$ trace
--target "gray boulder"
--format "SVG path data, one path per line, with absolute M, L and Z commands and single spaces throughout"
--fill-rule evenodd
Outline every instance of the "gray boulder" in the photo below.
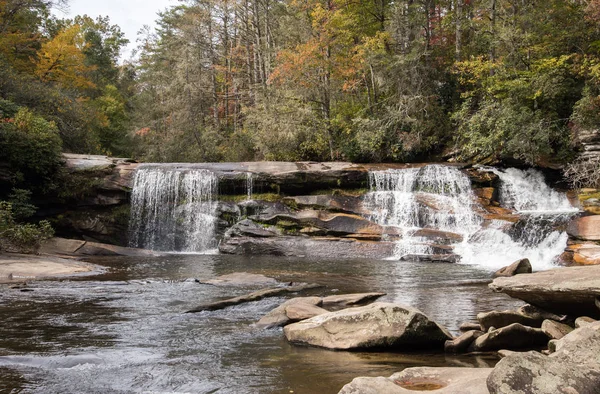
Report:
M 368 303 L 373 301 L 387 294 L 385 293 L 373 292 L 375 293 L 365 293 L 345 294 L 328 296 L 323 298 L 323 308 L 335 308 L 346 307 Z
M 491 351 L 503 349 L 513 349 L 534 348 L 546 345 L 549 339 L 547 335 L 539 328 L 531 328 L 517 323 L 512 324 L 489 332 L 479 337 L 474 341 L 473 346 L 468 350 L 477 351 Z
M 586 316 L 580 316 L 582 317 L 578 317 L 575 321 L 575 327 L 578 328 L 588 325 L 592 323 L 596 322 L 596 320 Z
M 340 350 L 380 348 L 393 349 L 409 349 L 442 348 L 445 341 L 452 338 L 448 331 L 432 321 L 420 311 L 414 308 L 398 304 L 377 302 L 367 306 L 352 308 L 320 315 L 285 327 L 284 332 L 287 339 L 292 343 Z
M 290 299 L 271 311 L 260 319 L 256 324 L 257 327 L 264 328 L 282 327 L 293 322 L 293 320 L 287 315 L 287 308 L 297 305 L 311 306 L 318 308 L 322 303 L 321 297 L 298 297 L 296 298 Z
M 504 267 L 494 273 L 493 276 L 494 278 L 499 277 L 510 277 L 514 276 L 518 274 L 528 274 L 532 273 L 532 267 L 530 262 L 527 258 L 523 258 L 525 259 L 518 260 L 506 267 Z
M 486 380 L 492 370 L 491 368 L 448 368 L 414 367 L 395 374 L 388 378 L 380 377 L 357 377 L 350 383 L 344 386 L 338 394 L 411 394 L 433 391 L 437 394 L 488 394 Z
M 525 315 L 518 311 L 507 310 L 505 311 L 494 311 L 483 313 L 479 313 L 477 316 L 483 331 L 488 331 L 490 327 L 500 328 L 505 327 L 514 323 L 518 323 L 527 326 L 540 328 L 544 319 L 534 316 Z
M 490 374 L 487 380 L 487 386 L 490 394 L 554 394 L 558 393 L 571 394 L 598 394 L 600 386 L 600 323 L 595 323 L 573 331 L 557 342 L 562 342 L 562 346 L 553 354 L 546 356 L 534 351 L 523 353 L 510 354 L 501 360 Z

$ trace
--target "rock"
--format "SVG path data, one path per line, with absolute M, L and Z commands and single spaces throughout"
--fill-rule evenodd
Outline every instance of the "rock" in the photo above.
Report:
M 417 237 L 423 238 L 429 242 L 433 244 L 442 245 L 449 245 L 462 242 L 463 236 L 459 234 L 450 232 L 432 229 L 420 229 L 412 233 L 412 236 Z
M 547 319 L 556 321 L 563 322 L 567 320 L 567 315 L 558 315 L 547 311 L 535 306 L 528 304 L 526 304 L 517 309 L 518 313 L 525 316 L 542 321 Z
M 582 317 L 578 317 L 575 321 L 575 328 L 580 328 L 588 325 L 593 323 L 597 321 L 597 320 L 591 318 L 586 316 L 580 316 Z
M 485 313 L 479 313 L 477 316 L 483 331 L 488 331 L 490 327 L 502 328 L 510 325 L 514 323 L 518 323 L 527 326 L 539 328 L 541 325 L 544 319 L 524 315 L 518 311 L 507 310 L 505 311 L 493 311 Z
M 582 243 L 570 245 L 566 248 L 565 253 L 571 254 L 570 261 L 576 264 L 583 265 L 596 265 L 600 264 L 600 245 L 593 243 Z
M 295 322 L 304 320 L 330 312 L 326 310 L 317 306 L 304 303 L 296 303 L 286 307 L 285 310 L 287 316 L 291 322 Z
M 582 240 L 589 241 L 600 241 L 600 215 L 594 215 L 590 216 L 579 217 L 574 219 L 569 223 L 567 228 L 567 232 L 571 237 Z
M 344 386 L 338 394 L 402 394 L 419 393 L 433 391 L 437 394 L 488 394 L 486 386 L 486 380 L 492 370 L 491 368 L 444 368 L 422 367 L 414 367 L 395 374 L 388 378 L 380 377 L 359 377 Z
M 223 275 L 213 279 L 205 281 L 201 281 L 200 283 L 218 286 L 242 287 L 259 286 L 266 286 L 275 285 L 278 283 L 276 279 L 259 274 L 255 274 L 242 272 L 234 273 Z
M 511 355 L 521 353 L 519 352 L 503 349 L 497 352 L 500 357 L 503 358 Z
M 544 346 L 548 342 L 549 338 L 541 329 L 528 327 L 518 323 L 514 323 L 508 326 L 500 328 L 485 334 L 477 338 L 470 350 L 477 351 L 490 351 L 504 349 L 511 349 L 534 348 Z
M 363 206 L 362 199 L 358 197 L 343 195 L 310 195 L 308 196 L 299 196 L 287 197 L 283 199 L 283 202 L 289 205 L 304 209 L 308 208 L 313 209 L 334 211 L 353 214 L 368 215 L 372 213 Z
M 494 273 L 493 276 L 494 278 L 499 277 L 509 277 L 514 276 L 518 274 L 525 274 L 532 273 L 532 267 L 529 260 L 525 257 L 524 259 L 518 260 L 506 267 L 502 268 Z
M 476 339 L 484 334 L 484 332 L 477 330 L 472 330 L 465 333 L 455 339 L 446 341 L 444 347 L 445 352 L 450 353 L 463 353 L 467 351 L 469 347 Z
M 290 299 L 271 311 L 260 319 L 256 324 L 257 327 L 264 328 L 282 327 L 293 322 L 288 316 L 286 309 L 291 306 L 298 304 L 318 307 L 318 306 L 322 305 L 322 297 L 298 297 L 296 298 Z
M 260 238 L 275 237 L 281 235 L 281 233 L 276 227 L 272 226 L 266 226 L 260 225 L 248 219 L 244 219 L 234 225 L 227 231 L 226 236 L 229 237 L 255 237 Z
M 263 289 L 244 295 L 219 301 L 203 304 L 187 311 L 184 313 L 196 313 L 204 311 L 211 311 L 223 309 L 232 306 L 248 302 L 258 301 L 264 298 L 277 296 L 286 293 L 293 293 L 318 288 L 322 286 L 314 284 L 291 284 L 290 286 Z
M 474 330 L 479 331 L 483 330 L 482 329 L 480 324 L 478 323 L 464 322 L 466 323 L 461 324 L 459 328 L 460 331 L 462 332 L 466 332 Z
M 555 339 L 560 339 L 573 330 L 573 328 L 565 324 L 561 323 L 551 320 L 544 320 L 541 326 L 542 331 L 550 338 Z
M 395 242 L 388 242 L 384 241 L 376 242 L 329 237 L 316 238 L 311 237 L 286 236 L 265 238 L 247 237 L 230 237 L 226 236 L 219 245 L 220 252 L 227 254 L 291 256 L 300 257 L 311 257 L 343 259 L 348 258 L 360 258 L 383 259 L 392 256 L 396 246 Z
M 160 253 L 148 250 L 123 247 L 107 244 L 54 237 L 42 242 L 39 252 L 45 254 L 52 254 L 76 256 L 159 256 Z
M 586 266 L 584 267 L 569 267 L 505 278 L 496 278 L 490 286 L 494 291 L 505 293 L 512 297 L 520 299 L 554 313 L 579 316 L 586 315 L 593 317 L 600 317 L 600 311 L 595 304 L 595 298 L 600 295 L 600 266 Z
M 372 302 L 381 297 L 387 294 L 383 293 L 373 292 L 375 293 L 363 293 L 349 294 L 335 295 L 324 297 L 322 304 L 324 308 L 340 308 L 352 306 L 356 305 L 360 305 Z
M 557 342 L 562 342 L 563 346 L 548 357 L 537 352 L 529 352 L 509 355 L 501 360 L 490 374 L 487 380 L 487 386 L 490 394 L 555 394 L 560 393 L 597 394 L 600 386 L 600 323 L 593 323 L 592 325 L 576 329 Z
M 405 350 L 442 347 L 445 341 L 452 338 L 448 332 L 436 323 L 428 319 L 423 313 L 416 309 L 398 304 L 377 302 L 367 306 L 352 308 L 325 314 L 306 320 L 286 326 L 284 330 L 286 337 L 291 343 L 308 345 L 340 350 L 381 348 L 390 349 L 401 349 Z

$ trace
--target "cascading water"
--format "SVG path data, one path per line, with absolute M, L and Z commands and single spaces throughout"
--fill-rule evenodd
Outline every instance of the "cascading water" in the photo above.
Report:
M 430 165 L 420 168 L 370 172 L 371 193 L 367 195 L 366 201 L 373 211 L 373 219 L 382 225 L 397 227 L 400 231 L 401 238 L 396 244 L 394 259 L 412 258 L 416 255 L 431 255 L 434 251 L 424 238 L 418 235 L 418 229 L 432 229 L 465 235 L 479 227 L 481 220 L 473 211 L 474 198 L 469 179 L 457 168 L 439 165 Z
M 371 191 L 364 200 L 373 212 L 372 219 L 382 225 L 397 227 L 401 237 L 396 244 L 394 259 L 409 259 L 419 255 L 431 255 L 439 252 L 431 241 L 419 236 L 422 229 L 433 229 L 462 235 L 462 242 L 452 241 L 453 252 L 460 257 L 461 263 L 482 265 L 491 269 L 497 269 L 521 258 L 528 257 L 536 270 L 550 268 L 556 258 L 565 248 L 568 236 L 564 231 L 558 230 L 577 210 L 571 206 L 565 195 L 550 188 L 546 185 L 542 174 L 534 170 L 523 171 L 516 169 L 501 170 L 490 168 L 484 169 L 498 174 L 501 181 L 500 195 L 502 205 L 517 211 L 520 217 L 517 223 L 501 220 L 485 220 L 476 212 L 477 202 L 468 177 L 459 168 L 437 165 L 430 165 L 419 168 L 370 172 Z
M 205 252 L 216 246 L 214 233 L 216 221 L 216 212 L 217 204 L 214 198 L 217 190 L 217 176 L 209 170 L 169 168 L 171 167 L 140 167 L 135 175 L 131 201 L 130 246 L 162 251 Z

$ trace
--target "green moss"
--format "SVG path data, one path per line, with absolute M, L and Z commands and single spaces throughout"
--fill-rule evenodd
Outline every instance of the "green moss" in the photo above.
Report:
M 579 194 L 578 197 L 580 201 L 585 201 L 593 198 L 600 199 L 600 191 L 597 192 L 593 193 L 591 193 Z
M 282 197 L 278 194 L 274 193 L 258 193 L 252 195 L 252 200 L 257 200 L 271 202 L 275 202 L 280 201 Z M 219 195 L 218 198 L 219 201 L 237 203 L 242 202 L 248 199 L 248 196 L 245 194 L 241 195 Z
M 365 188 L 347 189 L 340 189 L 336 188 L 334 189 L 322 189 L 316 190 L 310 193 L 310 195 L 325 195 L 344 196 L 359 197 L 369 192 L 369 189 Z

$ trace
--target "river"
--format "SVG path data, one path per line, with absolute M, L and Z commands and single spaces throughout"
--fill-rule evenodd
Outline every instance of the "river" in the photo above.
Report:
M 342 386 L 358 376 L 387 376 L 411 366 L 494 366 L 497 356 L 451 356 L 440 353 L 414 353 L 336 352 L 319 349 L 293 346 L 286 342 L 281 329 L 260 330 L 251 324 L 284 301 L 284 297 L 271 298 L 218 311 L 186 315 L 182 312 L 198 304 L 247 293 L 253 290 L 200 284 L 195 279 L 204 280 L 232 272 L 260 273 L 284 281 L 317 283 L 325 286 L 302 295 L 324 295 L 377 291 L 387 292 L 382 301 L 398 302 L 416 307 L 455 333 L 462 322 L 474 319 L 478 312 L 513 308 L 521 303 L 487 289 L 490 272 L 472 265 L 420 263 L 370 260 L 323 261 L 297 258 L 184 254 L 149 258 L 104 257 L 88 260 L 106 268 L 102 274 L 62 280 L 32 282 L 27 293 L 0 284 L 0 393 L 337 393 Z

